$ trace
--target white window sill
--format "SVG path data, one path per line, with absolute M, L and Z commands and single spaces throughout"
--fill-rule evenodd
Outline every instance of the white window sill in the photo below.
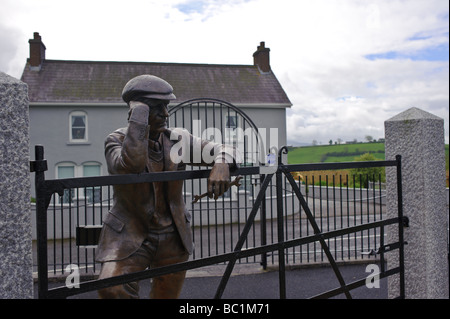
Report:
M 65 144 L 69 146 L 78 145 L 91 145 L 91 142 L 89 141 L 70 141 Z

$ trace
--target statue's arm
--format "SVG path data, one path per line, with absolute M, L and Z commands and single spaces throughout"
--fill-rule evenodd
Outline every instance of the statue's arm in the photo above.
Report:
M 130 115 L 127 130 L 121 133 L 117 132 L 110 134 L 105 141 L 105 156 L 107 163 L 109 174 L 115 174 L 140 173 L 145 170 L 148 153 L 148 138 L 149 130 L 148 121 L 149 109 L 147 105 L 140 102 L 130 102 Z
M 186 130 L 174 129 L 171 133 L 173 139 L 178 141 L 174 150 L 171 154 L 174 158 L 183 160 L 185 164 L 197 166 L 212 166 L 208 181 L 208 197 L 216 199 L 221 196 L 228 190 L 230 183 L 230 171 L 236 170 L 241 162 L 241 157 L 238 149 L 232 146 L 213 142 L 201 139 L 190 134 Z M 187 154 L 182 153 L 187 152 Z
M 182 162 L 185 164 L 195 166 L 213 166 L 217 163 L 227 163 L 231 171 L 237 169 L 242 161 L 240 153 L 238 149 L 232 146 L 201 139 L 201 138 L 194 136 L 184 129 L 180 128 L 173 128 L 170 132 L 170 139 L 176 142 L 170 153 L 173 161 L 177 163 Z

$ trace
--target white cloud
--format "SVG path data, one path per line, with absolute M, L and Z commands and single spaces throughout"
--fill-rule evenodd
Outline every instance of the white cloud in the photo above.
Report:
M 271 66 L 294 105 L 288 112 L 287 129 L 290 140 L 306 142 L 315 140 L 327 143 L 330 139 L 363 140 L 365 135 L 371 135 L 375 138 L 384 137 L 384 121 L 412 106 L 418 107 L 444 118 L 448 144 L 449 78 L 448 56 L 446 61 L 421 61 L 414 58 L 417 52 L 448 46 L 448 2 L 439 0 L 394 1 L 390 0 L 370 1 L 350 0 L 346 1 L 250 0 L 219 1 L 215 0 L 176 0 L 154 1 L 134 0 L 128 2 L 109 0 L 67 2 L 52 0 L 2 0 L 1 31 L 7 28 L 9 36 L 2 36 L 2 53 L 0 57 L 0 69 L 19 78 L 28 54 L 28 40 L 36 30 L 40 33 L 47 48 L 46 54 L 48 59 L 99 60 L 238 64 L 253 64 L 252 54 L 261 40 L 271 49 Z M 402 59 L 369 59 L 365 56 L 397 52 Z

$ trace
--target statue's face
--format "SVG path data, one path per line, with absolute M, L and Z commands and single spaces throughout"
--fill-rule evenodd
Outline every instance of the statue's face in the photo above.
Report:
M 163 131 L 167 128 L 167 120 L 169 115 L 168 111 L 168 107 L 169 101 L 165 100 L 147 99 L 146 103 L 149 107 L 149 114 L 148 123 L 150 126 L 150 134 L 155 133 L 153 134 L 159 133 Z

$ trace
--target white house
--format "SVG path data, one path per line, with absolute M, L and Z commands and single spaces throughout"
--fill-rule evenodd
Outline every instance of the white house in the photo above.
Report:
M 222 100 L 232 104 L 249 116 L 257 127 L 267 129 L 267 139 L 274 138 L 269 129 L 274 127 L 277 131 L 277 145 L 281 146 L 286 145 L 286 109 L 292 105 L 285 92 L 271 69 L 269 61 L 269 50 L 262 41 L 253 55 L 254 65 L 196 64 L 180 63 L 130 62 L 46 60 L 45 55 L 46 48 L 43 43 L 40 35 L 36 32 L 30 42 L 30 56 L 25 66 L 21 80 L 28 84 L 30 112 L 30 157 L 34 159 L 34 145 L 39 144 L 44 146 L 46 159 L 48 163 L 47 179 L 103 175 L 107 174 L 103 151 L 105 137 L 116 129 L 127 125 L 128 106 L 121 99 L 122 89 L 128 80 L 140 74 L 152 74 L 163 78 L 173 86 L 177 99 L 170 104 L 170 108 L 195 98 L 212 98 Z M 203 125 L 232 129 L 239 127 L 242 123 L 236 114 L 227 113 L 221 119 L 221 124 L 211 120 Z M 187 125 L 183 121 L 187 114 L 178 113 L 176 125 Z M 200 105 L 195 112 L 200 113 Z M 91 198 L 93 194 L 84 194 Z

